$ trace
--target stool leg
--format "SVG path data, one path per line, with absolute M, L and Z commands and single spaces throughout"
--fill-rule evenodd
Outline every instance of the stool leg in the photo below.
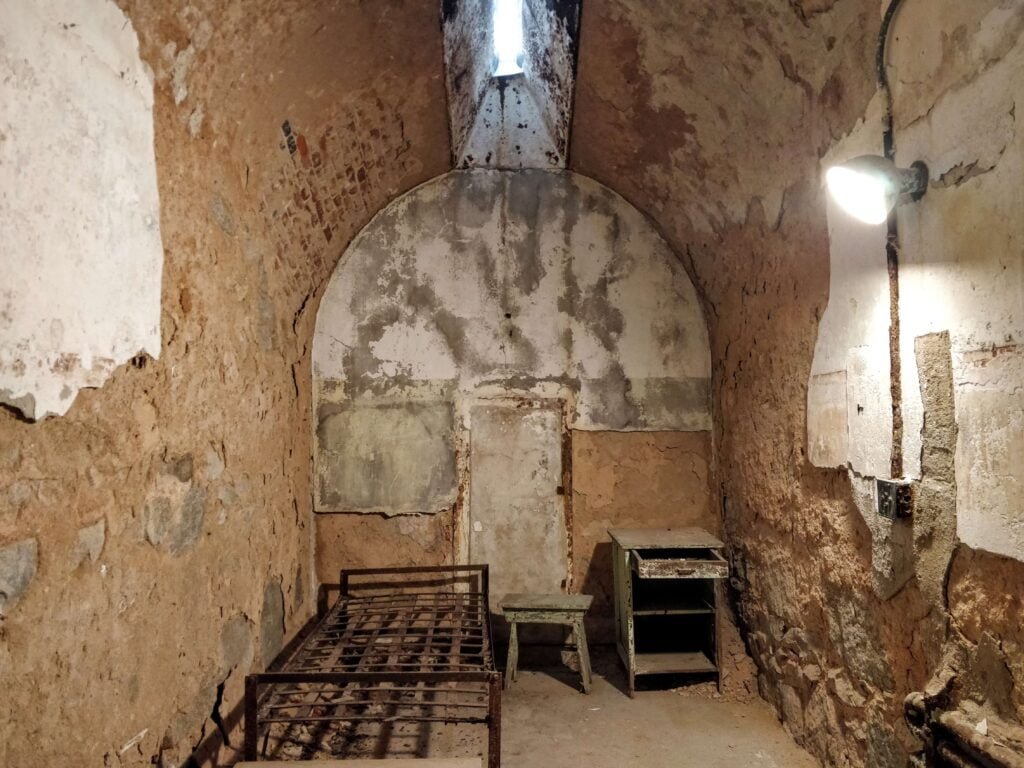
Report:
M 584 692 L 589 694 L 591 689 L 592 683 L 590 660 L 586 634 L 583 619 L 581 618 L 574 621 L 574 628 L 579 658 L 582 682 Z
M 507 660 L 507 665 L 505 679 L 505 686 L 507 689 L 511 682 L 515 680 L 517 675 L 518 651 L 517 624 L 515 620 L 510 621 L 510 636 Z

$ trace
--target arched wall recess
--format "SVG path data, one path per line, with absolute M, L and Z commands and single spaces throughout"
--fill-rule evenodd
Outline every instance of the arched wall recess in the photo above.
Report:
M 461 432 L 468 427 L 469 403 L 489 398 L 527 397 L 557 399 L 568 404 L 566 420 L 571 429 L 700 431 L 710 429 L 710 354 L 706 328 L 695 290 L 675 255 L 642 214 L 612 191 L 587 178 L 568 172 L 478 170 L 450 173 L 413 190 L 381 211 L 350 245 L 333 274 L 319 308 L 313 346 L 315 495 L 317 510 L 386 513 L 436 512 L 453 504 L 458 490 L 456 455 Z

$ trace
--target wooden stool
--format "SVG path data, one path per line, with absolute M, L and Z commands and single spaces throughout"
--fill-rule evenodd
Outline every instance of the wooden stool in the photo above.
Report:
M 589 694 L 591 687 L 591 672 L 589 655 L 583 618 L 594 598 L 588 595 L 536 594 L 510 594 L 503 598 L 500 605 L 503 613 L 510 626 L 510 638 L 505 683 L 506 688 L 517 677 L 518 649 L 517 623 L 536 623 L 568 625 L 572 628 L 575 635 L 579 659 L 583 690 Z

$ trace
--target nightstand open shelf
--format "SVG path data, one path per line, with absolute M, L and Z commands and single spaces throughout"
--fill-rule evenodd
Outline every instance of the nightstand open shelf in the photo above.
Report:
M 637 675 L 716 675 L 720 687 L 721 677 L 718 664 L 720 639 L 721 583 L 727 573 L 727 564 L 721 553 L 722 542 L 701 529 L 614 529 L 609 532 L 613 541 L 613 558 L 617 647 L 628 672 L 630 696 L 634 694 Z
M 674 653 L 653 653 L 637 654 L 635 660 L 637 675 L 667 674 L 711 674 L 717 672 L 717 667 L 706 654 L 699 652 L 676 652 Z

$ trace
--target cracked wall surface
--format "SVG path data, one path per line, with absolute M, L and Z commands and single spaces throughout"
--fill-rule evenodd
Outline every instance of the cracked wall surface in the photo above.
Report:
M 671 3 L 593 0 L 583 15 L 572 167 L 610 184 L 653 217 L 686 264 L 704 301 L 712 344 L 716 461 L 714 481 L 733 565 L 732 585 L 747 641 L 760 670 L 760 689 L 797 739 L 830 766 L 901 766 L 917 744 L 901 721 L 902 697 L 923 687 L 949 658 L 961 670 L 952 703 L 978 702 L 994 715 L 1020 720 L 1020 624 L 1005 619 L 1017 609 L 1024 575 L 1018 562 L 956 541 L 949 530 L 976 518 L 981 528 L 1007 525 L 1020 508 L 1007 498 L 1022 471 L 1011 462 L 1020 380 L 1003 334 L 1019 334 L 1020 191 L 1009 185 L 1018 156 L 1019 133 L 1011 125 L 1021 3 L 904 3 L 890 55 L 896 96 L 897 144 L 904 165 L 920 157 L 944 169 L 920 206 L 900 212 L 904 240 L 903 401 L 921 404 L 907 415 L 904 452 L 928 470 L 922 512 L 912 528 L 894 529 L 860 512 L 874 502 L 865 485 L 844 468 L 852 462 L 868 474 L 887 464 L 887 347 L 887 301 L 882 238 L 863 227 L 831 240 L 837 231 L 821 186 L 821 160 L 840 147 L 871 151 L 878 134 L 863 126 L 876 114 L 873 55 L 881 8 L 877 2 L 701 3 L 681 14 Z M 987 512 L 972 515 L 967 493 L 984 500 Z M 843 284 L 846 292 L 830 298 L 830 273 Z M 943 361 L 942 331 L 948 331 L 952 353 Z M 955 430 L 949 427 L 951 391 L 956 406 Z M 955 440 L 956 470 L 945 453 Z M 845 393 L 858 392 L 851 415 Z M 863 405 L 862 425 L 848 426 Z
M 311 613 L 315 597 L 311 536 L 309 347 L 319 293 L 349 239 L 390 199 L 450 167 L 443 87 L 441 39 L 437 3 L 157 2 L 128 0 L 120 5 L 139 38 L 140 56 L 153 73 L 155 148 L 164 252 L 159 350 L 116 368 L 102 388 L 82 392 L 65 416 L 31 424 L 0 412 L 0 589 L 7 594 L 0 611 L 0 762 L 12 766 L 72 765 L 181 766 L 199 743 L 201 764 L 210 764 L 221 723 L 238 748 L 242 679 L 249 670 L 261 668 Z
M 697 297 L 682 266 L 641 214 L 607 188 L 568 172 L 455 172 L 416 189 L 381 212 L 351 245 L 332 277 L 319 309 L 313 347 L 316 430 L 314 439 L 316 510 L 328 512 L 431 513 L 454 505 L 460 484 L 455 472 L 458 431 L 472 428 L 469 413 L 473 400 L 531 395 L 569 402 L 568 429 L 702 431 L 710 426 L 708 375 L 710 367 L 704 321 Z
M 961 59 L 958 76 L 944 89 L 929 89 L 934 101 L 920 104 L 919 90 L 950 65 L 943 58 L 933 58 L 930 32 L 894 45 L 892 66 L 898 95 L 917 100 L 897 112 L 898 159 L 904 166 L 921 159 L 930 166 L 931 187 L 925 201 L 899 210 L 901 248 L 899 313 L 904 427 L 902 445 L 907 476 L 921 479 L 923 410 L 914 348 L 916 340 L 936 331 L 951 333 L 957 415 L 962 428 L 956 452 L 958 536 L 965 544 L 1024 560 L 1024 514 L 1015 500 L 1022 480 L 1015 458 L 1024 448 L 1024 424 L 1015 414 L 1021 412 L 1019 340 L 1022 334 L 1024 268 L 1017 245 L 1022 197 L 1015 181 L 1021 153 L 1014 107 L 1024 96 L 1018 86 L 1022 72 L 1020 36 L 1024 19 L 1018 1 L 982 5 L 966 17 L 951 16 L 949 34 L 957 37 L 948 56 Z M 809 396 L 825 392 L 827 377 L 845 373 L 849 378 L 841 399 L 850 410 L 848 422 L 835 429 L 820 420 L 840 403 L 827 398 L 809 410 L 809 443 L 834 442 L 845 425 L 848 450 L 811 458 L 820 466 L 846 466 L 863 477 L 885 476 L 890 454 L 891 410 L 888 363 L 888 279 L 883 248 L 886 227 L 863 226 L 832 206 L 829 213 L 832 254 L 830 298 L 818 337 Z M 880 100 L 875 100 L 855 130 L 828 153 L 826 164 L 880 148 Z M 901 27 L 922 21 L 912 2 L 899 16 Z M 855 363 L 862 355 L 878 364 L 860 367 L 868 374 L 851 378 Z M 871 525 L 874 502 L 862 511 Z
M 345 560 L 332 551 L 339 543 L 359 562 L 391 564 L 397 551 L 413 562 L 488 561 L 497 599 L 503 591 L 547 591 L 606 585 L 595 569 L 609 570 L 605 523 L 657 525 L 684 518 L 718 530 L 710 505 L 709 362 L 703 313 L 685 270 L 647 220 L 612 191 L 584 177 L 564 172 L 455 171 L 406 194 L 379 214 L 345 252 L 320 305 L 313 350 L 316 432 L 314 436 L 316 511 L 392 516 L 392 520 L 356 522 L 347 514 L 318 516 L 318 573 L 330 583 Z M 571 489 L 576 475 L 594 479 L 615 465 L 627 444 L 636 452 L 620 480 L 580 494 Z M 608 598 L 599 599 L 601 639 L 607 639 Z M 363 546 L 344 540 L 358 531 L 368 538 Z M 662 452 L 693 466 L 683 473 Z M 527 568 L 513 566 L 525 558 L 536 564 Z

